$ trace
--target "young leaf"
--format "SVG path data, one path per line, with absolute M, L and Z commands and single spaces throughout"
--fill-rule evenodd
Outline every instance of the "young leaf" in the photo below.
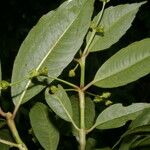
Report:
M 40 103 L 36 103 L 32 109 L 31 109 L 30 113 L 30 117 L 31 125 L 35 135 L 39 142 L 45 150 L 56 150 L 58 145 L 59 139 L 59 133 L 58 131 L 52 122 L 49 117 L 49 113 L 48 109 L 45 104 Z
M 58 85 L 58 90 L 53 94 L 49 94 L 49 89 L 46 90 L 45 94 L 45 98 L 47 103 L 50 107 L 58 116 L 67 121 L 71 122 L 73 121 L 72 116 L 72 108 L 70 100 L 67 94 L 63 88 L 62 86 Z
M 140 3 L 128 4 L 120 5 L 112 7 L 107 8 L 104 12 L 102 20 L 100 26 L 104 27 L 104 31 L 103 35 L 100 35 L 98 32 L 96 35 L 89 49 L 92 52 L 104 50 L 108 48 L 119 40 L 126 32 L 130 27 L 132 22 L 133 21 L 140 6 L 146 2 L 142 2 Z M 87 37 L 87 41 L 88 41 L 91 34 L 91 32 L 90 31 Z M 94 18 L 94 22 L 96 22 L 99 15 L 99 14 Z
M 133 120 L 146 108 L 150 108 L 150 104 L 146 103 L 135 103 L 129 106 L 122 106 L 122 104 L 116 104 L 112 105 L 103 111 L 98 117 L 94 126 L 98 129 L 108 129 L 117 128 L 122 126 L 126 124 L 125 123 L 129 120 Z
M 44 67 L 47 67 L 49 71 L 48 75 L 55 77 L 59 76 L 63 70 L 72 60 L 74 56 L 79 49 L 83 42 L 83 39 L 90 25 L 91 17 L 93 9 L 93 0 L 73 0 L 71 1 L 66 1 L 55 11 L 50 12 L 42 17 L 37 24 L 29 33 L 25 40 L 22 44 L 19 51 L 14 64 L 12 79 L 12 82 L 17 82 L 18 80 L 22 80 L 23 77 L 28 76 L 29 72 L 33 69 L 38 71 Z M 38 93 L 43 89 L 44 85 L 43 86 L 45 80 L 36 86 L 33 85 L 30 80 L 26 80 L 20 84 L 12 87 L 12 97 L 13 95 L 15 105 L 19 105 L 27 101 Z M 51 82 L 52 80 L 48 81 Z
M 95 86 L 106 88 L 111 88 L 121 86 L 127 84 L 136 80 L 150 73 L 150 47 L 150 38 L 148 38 L 137 42 L 133 43 L 125 48 L 124 48 L 118 52 L 105 62 L 97 72 L 93 82 Z

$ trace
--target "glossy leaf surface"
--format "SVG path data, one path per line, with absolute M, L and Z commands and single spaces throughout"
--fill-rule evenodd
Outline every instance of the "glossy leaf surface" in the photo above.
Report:
M 93 0 L 75 0 L 71 1 L 67 1 L 62 4 L 56 11 L 52 11 L 42 17 L 37 24 L 30 32 L 22 44 L 19 51 L 14 64 L 12 79 L 12 83 L 20 80 L 24 77 L 29 76 L 29 72 L 34 68 L 37 72 L 44 67 L 47 67 L 49 71 L 48 75 L 54 77 L 59 76 L 63 70 L 72 60 L 74 56 L 77 52 L 81 46 L 85 35 L 90 25 L 90 22 L 93 9 Z M 34 86 L 28 79 L 17 86 L 12 86 L 12 95 L 14 98 L 14 104 L 21 104 L 27 101 L 41 91 L 45 85 L 45 80 L 42 82 L 36 82 L 38 86 Z M 51 82 L 52 80 L 48 81 Z
M 100 26 L 104 27 L 104 34 L 97 33 L 89 49 L 92 52 L 104 50 L 108 48 L 119 40 L 126 32 L 130 27 L 132 25 L 132 21 L 133 21 L 140 6 L 146 2 L 141 2 L 143 3 L 137 3 L 120 5 L 112 7 L 107 8 L 104 12 L 104 14 L 100 24 Z M 94 18 L 94 22 L 96 22 L 99 15 L 99 14 Z M 91 32 L 89 32 L 87 40 L 88 42 L 89 37 L 91 34 Z
M 42 146 L 45 150 L 56 150 L 58 145 L 59 139 L 59 133 L 58 131 L 51 120 L 50 116 L 49 115 L 49 111 L 46 105 L 45 105 L 41 103 L 36 103 L 33 107 L 30 112 L 30 119 L 32 128 L 36 137 Z
M 134 81 L 150 73 L 150 38 L 148 38 L 134 43 L 122 49 L 105 62 L 100 68 L 96 74 L 96 75 L 93 82 L 95 86 L 106 88 L 111 88 L 115 87 L 122 86 L 129 83 Z

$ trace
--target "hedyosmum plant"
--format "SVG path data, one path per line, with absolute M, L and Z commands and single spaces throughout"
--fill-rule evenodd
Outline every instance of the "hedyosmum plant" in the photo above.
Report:
M 104 9 L 109 0 L 101 0 L 102 8 L 100 12 L 91 20 L 94 8 L 94 0 L 67 0 L 59 8 L 44 15 L 32 29 L 22 44 L 14 63 L 11 83 L 2 80 L 0 71 L 0 85 L 1 93 L 9 87 L 11 88 L 11 95 L 15 107 L 13 112 L 4 112 L 2 108 L 0 110 L 1 119 L 2 124 L 6 122 L 13 136 L 13 139 L 6 136 L 8 134 L 8 130 L 1 132 L 0 135 L 1 150 L 7 150 L 11 147 L 15 147 L 21 150 L 27 150 L 28 146 L 20 137 L 15 124 L 15 118 L 21 105 L 29 101 L 42 91 L 45 90 L 45 101 L 41 101 L 36 97 L 37 101 L 31 109 L 29 115 L 32 131 L 32 136 L 36 138 L 35 142 L 39 142 L 41 146 L 46 150 L 56 150 L 58 146 L 61 135 L 59 125 L 61 119 L 72 125 L 72 134 L 76 139 L 79 144 L 79 150 L 89 149 L 87 142 L 87 135 L 95 129 L 102 130 L 117 128 L 125 125 L 127 121 L 134 120 L 132 125 L 113 148 L 114 149 L 126 150 L 134 147 L 139 146 L 150 139 L 146 133 L 150 131 L 150 121 L 147 114 L 150 112 L 145 110 L 150 110 L 150 104 L 146 103 L 134 103 L 128 106 L 124 106 L 119 103 L 113 104 L 109 99 L 110 93 L 106 92 L 101 95 L 95 95 L 94 101 L 91 99 L 94 94 L 86 90 L 93 85 L 102 88 L 112 88 L 122 86 L 137 80 L 142 77 L 150 73 L 150 38 L 135 42 L 120 50 L 105 62 L 98 70 L 94 78 L 90 83 L 85 84 L 86 73 L 85 72 L 85 63 L 89 54 L 107 49 L 119 40 L 126 32 L 130 27 L 139 9 L 145 2 L 120 5 Z M 58 77 L 73 59 L 76 63 L 76 67 L 69 72 L 69 77 L 74 77 L 77 68 L 80 67 L 80 84 L 76 85 L 68 81 Z M 95 112 L 95 104 L 104 100 L 107 106 L 98 116 Z M 136 137 L 132 136 L 132 142 L 126 143 L 124 139 L 136 133 Z M 137 140 L 140 135 L 137 136 L 137 130 L 145 134 L 143 139 Z M 140 119 L 135 119 L 141 114 L 144 122 L 140 124 Z M 69 88 L 65 88 L 65 83 Z M 145 114 L 146 116 L 144 121 Z

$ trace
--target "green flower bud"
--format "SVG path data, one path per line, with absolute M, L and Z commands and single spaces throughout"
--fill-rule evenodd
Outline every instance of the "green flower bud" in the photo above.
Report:
M 109 100 L 108 99 L 105 103 L 106 106 L 109 106 L 113 104 L 113 102 Z
M 10 88 L 10 83 L 4 80 L 0 81 L 0 90 L 3 90 L 1 89 L 6 90 L 9 86 Z
M 53 85 L 53 86 L 50 87 L 50 89 L 53 94 L 57 92 L 58 88 L 57 87 Z
M 100 33 L 104 33 L 104 27 L 102 26 L 98 26 L 100 27 L 96 27 L 96 32 Z
M 38 72 L 39 72 L 39 76 L 48 76 L 48 68 L 46 67 L 41 68 Z
M 73 68 L 72 70 L 69 71 L 69 77 L 74 77 L 75 76 L 75 72 Z
M 98 97 L 95 97 L 93 101 L 96 103 L 102 102 L 103 100 L 103 99 L 97 96 Z
M 29 79 L 35 78 L 35 77 L 39 76 L 39 72 L 35 69 L 32 69 L 34 70 L 30 71 L 29 75 Z
M 96 24 L 93 20 L 90 25 L 90 27 L 93 31 L 96 27 Z
M 106 99 L 108 98 L 112 95 L 111 94 L 110 92 L 105 92 L 101 94 L 103 95 L 99 96 Z

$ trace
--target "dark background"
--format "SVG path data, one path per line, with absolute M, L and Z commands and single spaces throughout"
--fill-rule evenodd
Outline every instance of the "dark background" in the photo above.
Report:
M 49 11 L 57 8 L 64 0 L 2 0 L 0 3 L 0 56 L 2 67 L 3 79 L 10 81 L 13 64 L 16 55 L 22 42 L 25 38 L 30 30 L 37 22 L 41 16 Z M 103 62 L 120 49 L 135 41 L 140 40 L 144 38 L 150 37 L 150 7 L 149 3 L 147 3 L 141 7 L 131 27 L 127 32 L 126 35 L 121 38 L 120 41 L 107 50 L 103 52 L 94 53 L 90 54 L 87 60 L 87 64 L 86 65 L 88 69 L 87 74 L 87 82 L 91 81 L 96 71 Z M 149 102 L 150 94 L 150 81 L 149 74 L 135 82 L 119 88 L 109 89 L 104 89 L 112 93 L 111 99 L 114 103 L 119 102 L 123 103 L 125 105 L 135 102 Z M 101 133 L 95 133 L 94 136 L 99 136 L 99 134 L 105 138 L 101 139 L 101 144 L 106 145 L 112 146 L 112 143 L 123 133 L 126 128 L 122 128 L 117 130 L 113 130 Z M 61 140 L 60 145 L 61 149 L 73 149 L 72 145 L 77 144 L 74 143 L 72 138 L 68 138 L 68 136 L 64 136 Z M 113 0 L 106 6 L 112 5 L 116 5 L 120 4 L 127 3 L 141 2 L 143 0 Z M 94 15 L 100 10 L 101 6 L 98 0 L 96 0 L 95 6 L 95 10 Z M 94 87 L 90 88 L 90 90 L 96 93 L 102 92 L 104 90 Z M 100 106 L 96 106 L 97 111 L 101 110 Z M 8 104 L 6 105 L 4 101 L 2 104 L 5 106 L 8 106 Z M 64 71 L 64 76 L 68 74 L 67 70 L 65 75 Z M 63 144 L 67 146 L 62 147 Z M 10 109 L 14 106 L 11 105 L 11 108 L 9 107 Z M 92 66 L 90 65 L 92 61 Z M 69 139 L 70 145 L 68 142 Z

